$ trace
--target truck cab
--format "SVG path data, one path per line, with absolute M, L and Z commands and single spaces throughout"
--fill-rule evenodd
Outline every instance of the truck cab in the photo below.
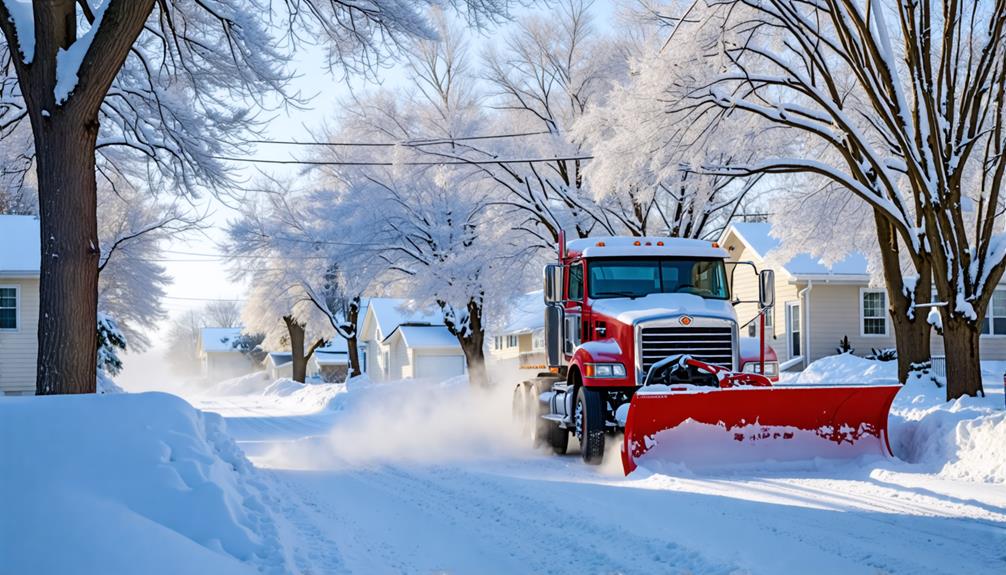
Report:
M 667 369 L 674 358 L 688 357 L 735 372 L 763 373 L 771 379 L 778 379 L 778 365 L 774 352 L 762 342 L 743 342 L 730 292 L 730 278 L 736 264 L 727 262 L 728 253 L 713 242 L 691 239 L 655 237 L 607 237 L 560 241 L 558 262 L 545 268 L 545 325 L 547 361 L 551 371 L 519 385 L 514 396 L 515 412 L 536 443 L 549 443 L 557 452 L 565 452 L 570 430 L 579 438 L 585 461 L 599 463 L 603 448 L 603 434 L 619 430 L 619 410 L 640 386 L 653 382 L 698 385 L 716 384 L 708 375 L 692 369 Z M 772 283 L 771 271 L 763 272 L 762 284 Z

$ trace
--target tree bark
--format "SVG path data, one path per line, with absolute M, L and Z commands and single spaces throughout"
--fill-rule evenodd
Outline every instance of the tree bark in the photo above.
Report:
M 307 364 L 314 351 L 324 343 L 323 339 L 316 340 L 306 352 L 304 347 L 305 337 L 305 328 L 291 316 L 284 316 L 283 320 L 287 328 L 289 336 L 292 360 L 292 379 L 300 383 L 304 383 L 306 379 Z
M 358 335 L 359 305 L 360 297 L 356 297 L 353 302 L 348 308 L 346 315 L 347 322 L 351 323 L 353 327 L 353 337 L 347 339 L 347 349 L 349 357 L 350 367 L 349 377 L 356 377 L 362 374 L 359 354 Z
M 96 211 L 95 145 L 98 123 L 82 121 L 65 113 L 58 113 L 50 118 L 39 118 L 44 128 L 34 130 L 38 181 L 41 251 L 36 391 L 38 395 L 82 393 L 94 393 L 96 389 L 97 351 L 96 325 L 99 248 Z
M 980 355 L 980 326 L 958 319 L 948 320 L 946 312 L 943 318 L 944 344 L 947 373 L 946 398 L 949 401 L 966 395 L 971 396 L 984 395 L 981 376 Z
M 359 353 L 358 338 L 356 336 L 347 339 L 347 345 L 349 357 L 350 367 L 349 377 L 356 377 L 361 375 L 362 373 L 360 362 Z
M 913 308 L 913 303 L 929 303 L 932 299 L 932 281 L 931 267 L 927 261 L 918 261 L 915 266 L 918 275 L 912 295 L 906 292 L 905 280 L 901 267 L 901 259 L 897 230 L 879 211 L 875 211 L 875 221 L 889 304 L 888 311 L 892 321 L 898 358 L 898 378 L 901 383 L 907 382 L 911 372 L 922 365 L 931 363 L 930 343 L 931 337 L 931 327 L 926 320 L 927 310 Z
M 468 369 L 470 385 L 477 387 L 488 387 L 488 378 L 485 364 L 484 343 L 485 333 L 482 319 L 482 305 L 473 299 L 468 302 L 469 326 L 468 333 L 463 337 L 458 338 L 465 356 Z

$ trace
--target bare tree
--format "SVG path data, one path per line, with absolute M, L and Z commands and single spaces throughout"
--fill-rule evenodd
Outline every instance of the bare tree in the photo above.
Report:
M 208 324 L 217 327 L 239 327 L 241 324 L 241 308 L 238 302 L 227 300 L 219 300 L 208 303 L 205 308 L 203 314 Z
M 1002 183 L 1005 172 L 1006 120 L 1006 6 L 998 2 L 972 1 L 861 2 L 854 0 L 722 0 L 713 22 L 721 31 L 718 65 L 726 70 L 697 92 L 699 113 L 713 113 L 709 106 L 731 113 L 755 114 L 770 124 L 785 126 L 823 146 L 805 148 L 814 153 L 766 157 L 721 171 L 734 174 L 767 173 L 810 173 L 845 187 L 872 208 L 901 352 L 904 343 L 912 353 L 922 353 L 920 332 L 929 328 L 916 312 L 916 305 L 929 302 L 931 285 L 943 304 L 940 308 L 949 373 L 947 399 L 981 393 L 979 336 L 992 293 L 1006 268 L 1006 239 L 1002 234 Z M 918 280 L 903 277 L 901 265 L 906 259 L 912 262 Z

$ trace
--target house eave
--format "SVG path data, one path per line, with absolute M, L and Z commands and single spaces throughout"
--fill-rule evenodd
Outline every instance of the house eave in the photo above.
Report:
M 40 276 L 40 272 L 36 270 L 0 270 L 0 278 L 32 279 L 38 279 Z
M 870 283 L 871 277 L 866 274 L 794 274 L 789 283 L 801 283 L 811 281 L 816 283 L 829 284 L 866 285 Z

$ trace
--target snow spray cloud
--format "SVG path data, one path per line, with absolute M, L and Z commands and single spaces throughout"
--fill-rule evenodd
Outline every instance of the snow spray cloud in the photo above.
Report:
M 527 454 L 511 421 L 511 386 L 497 385 L 485 390 L 472 388 L 464 377 L 441 381 L 409 380 L 377 384 L 367 383 L 350 384 L 350 390 L 333 398 L 328 408 L 339 412 L 334 425 L 325 436 L 306 439 L 284 445 L 268 455 L 269 460 L 287 467 L 312 468 L 331 468 L 390 463 L 434 464 L 447 461 L 486 459 Z

